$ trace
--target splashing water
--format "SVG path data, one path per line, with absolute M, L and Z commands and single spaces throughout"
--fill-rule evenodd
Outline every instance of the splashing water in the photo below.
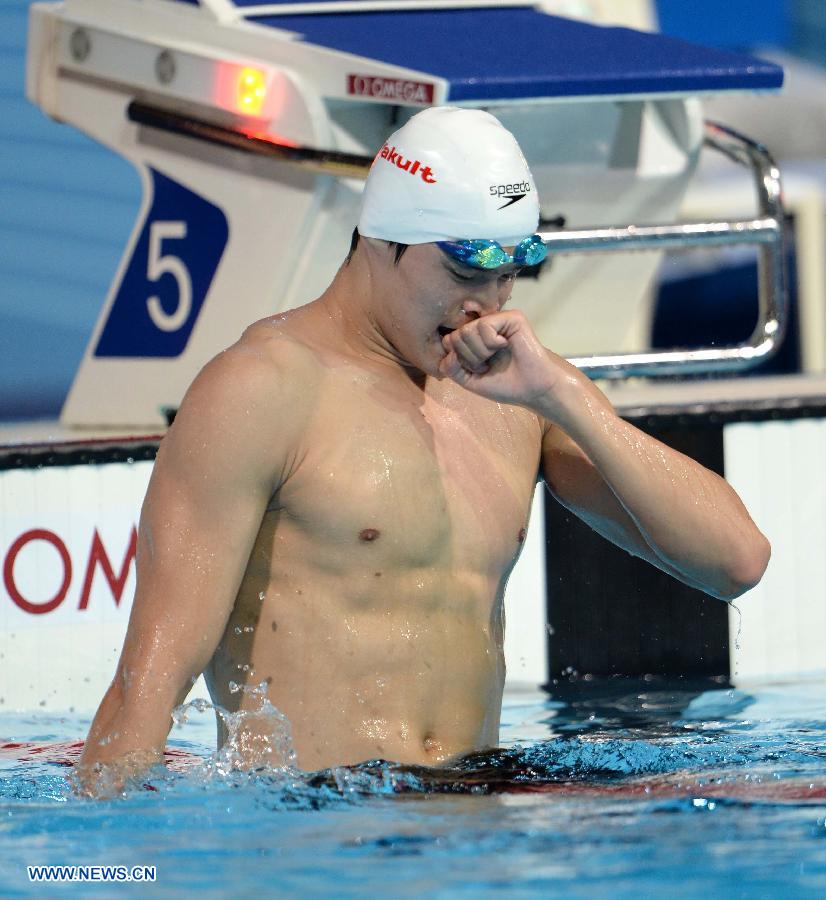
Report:
M 229 684 L 230 693 L 243 695 L 252 698 L 252 707 L 231 712 L 200 697 L 175 708 L 172 715 L 173 723 L 179 728 L 186 724 L 192 711 L 201 714 L 213 710 L 226 729 L 226 739 L 221 747 L 199 767 L 192 770 L 193 775 L 225 777 L 231 772 L 240 770 L 253 771 L 282 772 L 296 768 L 296 756 L 289 719 L 268 700 L 266 681 L 256 685 L 242 685 L 232 680 Z

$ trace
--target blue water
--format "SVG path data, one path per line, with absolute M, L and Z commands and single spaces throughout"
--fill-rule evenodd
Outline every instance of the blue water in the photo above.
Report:
M 170 744 L 196 753 L 205 761 L 188 774 L 161 773 L 151 781 L 154 792 L 139 788 L 114 801 L 83 801 L 69 793 L 66 766 L 0 757 L 0 896 L 41 896 L 62 891 L 73 895 L 122 896 L 125 890 L 155 897 L 197 891 L 201 897 L 284 895 L 487 897 L 545 895 L 576 897 L 822 897 L 826 888 L 826 679 L 732 690 L 721 684 L 612 679 L 559 684 L 553 698 L 538 691 L 506 693 L 500 752 L 469 757 L 451 770 L 438 772 L 377 762 L 309 775 L 277 771 L 223 775 L 210 759 L 214 730 L 209 711 L 171 733 Z M 28 883 L 26 864 L 156 865 L 158 879 L 154 885 L 45 885 Z M 89 722 L 82 716 L 0 713 L 0 737 L 42 742 L 82 739 Z

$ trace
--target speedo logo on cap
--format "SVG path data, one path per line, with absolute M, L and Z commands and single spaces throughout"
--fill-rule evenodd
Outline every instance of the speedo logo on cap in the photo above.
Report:
M 377 157 L 388 161 L 391 165 L 395 164 L 397 168 L 414 176 L 418 173 L 426 184 L 435 184 L 437 180 L 433 175 L 432 169 L 428 166 L 423 164 L 418 160 L 414 160 L 406 159 L 396 150 L 395 146 L 391 147 L 385 144 L 382 148 Z
M 523 183 L 491 185 L 489 187 L 490 195 L 499 198 L 506 198 L 507 201 L 497 209 L 501 210 L 517 202 L 525 197 L 531 190 L 531 185 L 527 182 L 521 182 Z

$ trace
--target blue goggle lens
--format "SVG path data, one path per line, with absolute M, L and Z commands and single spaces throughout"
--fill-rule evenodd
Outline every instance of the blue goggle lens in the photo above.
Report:
M 506 252 L 497 241 L 480 239 L 461 241 L 442 241 L 436 242 L 442 251 L 461 262 L 472 267 L 484 269 L 494 269 L 504 265 L 513 263 L 524 266 L 534 266 L 543 261 L 547 255 L 547 247 L 538 233 L 524 239 L 517 244 L 512 255 Z

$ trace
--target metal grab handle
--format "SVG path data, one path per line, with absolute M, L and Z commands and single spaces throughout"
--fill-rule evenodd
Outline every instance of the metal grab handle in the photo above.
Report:
M 568 253 L 677 249 L 742 244 L 759 244 L 758 272 L 759 282 L 758 297 L 759 321 L 747 343 L 730 347 L 609 354 L 571 358 L 570 362 L 593 378 L 619 378 L 633 376 L 660 376 L 745 371 L 773 355 L 782 343 L 788 316 L 788 302 L 785 287 L 785 257 L 781 190 L 779 170 L 765 147 L 720 124 L 705 122 L 705 144 L 738 163 L 751 168 L 755 179 L 760 213 L 758 218 L 739 221 L 585 229 L 541 233 L 551 252 Z
M 653 250 L 745 244 L 759 244 L 759 321 L 748 343 L 731 347 L 610 354 L 572 358 L 568 360 L 593 378 L 618 378 L 636 375 L 651 376 L 745 371 L 775 353 L 782 341 L 787 321 L 783 216 L 779 171 L 766 148 L 722 125 L 706 122 L 704 144 L 753 170 L 759 202 L 759 217 L 751 220 L 562 230 L 541 233 L 551 252 L 572 253 Z M 126 111 L 130 122 L 294 165 L 312 172 L 365 179 L 373 157 L 290 144 L 133 100 Z

